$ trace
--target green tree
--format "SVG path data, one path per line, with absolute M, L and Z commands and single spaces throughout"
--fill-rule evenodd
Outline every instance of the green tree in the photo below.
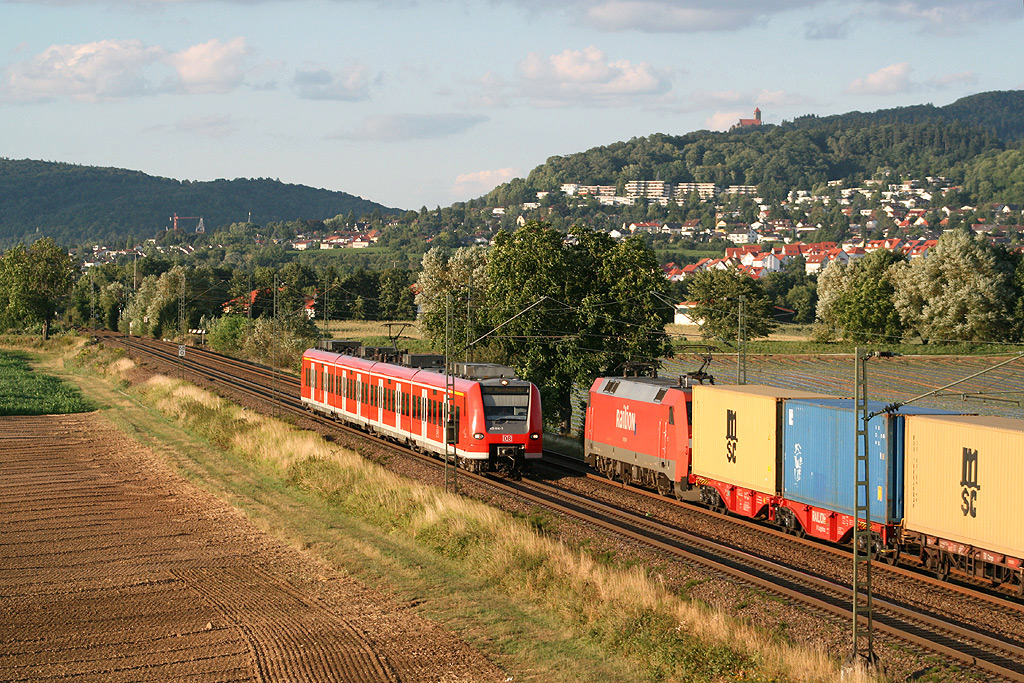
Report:
M 125 333 L 156 338 L 172 335 L 180 332 L 178 322 L 179 302 L 187 270 L 182 266 L 176 266 L 159 276 L 149 275 L 144 278 L 122 314 L 118 328 Z
M 471 313 L 482 307 L 488 287 L 488 256 L 485 248 L 480 246 L 458 248 L 453 253 L 443 247 L 434 247 L 422 256 L 422 269 L 418 277 L 415 301 L 421 307 L 423 324 L 428 337 L 434 341 L 436 347 L 443 348 L 446 329 L 446 307 L 449 294 L 453 295 L 461 312 L 469 307 L 470 315 L 452 315 L 448 331 L 451 339 L 464 340 L 470 337 L 475 338 L 486 332 L 487 317 Z M 463 353 L 457 353 L 455 357 L 462 357 Z
M 43 339 L 49 339 L 49 326 L 69 294 L 78 270 L 76 261 L 48 237 L 37 240 L 27 249 L 20 244 L 4 253 L 0 260 L 0 316 L 9 324 L 41 324 Z
M 253 323 L 245 316 L 229 314 L 216 319 L 210 327 L 206 339 L 210 347 L 217 352 L 225 354 L 237 354 L 241 349 L 243 340 L 246 336 L 246 331 Z
M 992 246 L 981 236 L 976 238 L 964 229 L 944 234 L 928 256 L 893 268 L 891 274 L 895 289 L 894 303 L 904 323 L 925 341 L 936 339 L 959 341 L 1007 341 L 1014 331 L 1012 314 L 1015 304 L 1014 265 L 1006 255 Z
M 826 339 L 836 334 L 845 339 L 861 342 L 879 337 L 899 338 L 903 334 L 904 326 L 894 303 L 894 287 L 887 276 L 893 264 L 905 263 L 905 258 L 901 254 L 887 250 L 878 250 L 846 266 L 837 261 L 832 262 L 819 277 L 818 290 L 818 317 L 822 327 L 818 334 Z
M 410 276 L 407 270 L 392 269 L 379 274 L 379 315 L 384 320 L 412 320 L 415 316 L 414 296 L 411 289 Z
M 688 278 L 688 297 L 697 303 L 690 316 L 701 321 L 702 336 L 706 339 L 734 340 L 738 337 L 740 296 L 744 297 L 744 314 L 747 339 L 767 337 L 777 326 L 772 302 L 765 293 L 762 284 L 734 268 L 703 270 Z
M 616 244 L 605 234 L 576 228 L 568 237 L 543 223 L 529 222 L 514 233 L 500 233 L 488 257 L 488 305 L 494 341 L 506 361 L 524 377 L 541 386 L 546 419 L 566 433 L 571 423 L 573 385 L 587 385 L 595 376 L 621 370 L 626 361 L 635 361 L 656 364 L 659 357 L 671 351 L 663 330 L 673 308 L 662 299 L 669 290 L 654 255 L 639 239 Z

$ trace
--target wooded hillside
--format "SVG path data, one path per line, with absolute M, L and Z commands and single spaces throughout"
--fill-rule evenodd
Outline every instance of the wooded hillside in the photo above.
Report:
M 857 112 L 827 117 L 807 116 L 776 126 L 769 125 L 732 132 L 697 131 L 683 135 L 654 134 L 565 156 L 552 157 L 522 178 L 495 188 L 487 197 L 488 204 L 503 205 L 526 201 L 538 190 L 556 191 L 562 183 L 619 184 L 634 180 L 663 180 L 671 182 L 704 182 L 719 185 L 756 185 L 766 201 L 779 201 L 791 190 L 811 190 L 831 180 L 848 180 L 855 184 L 884 170 L 920 178 L 931 175 L 946 175 L 958 183 L 977 176 L 976 165 L 991 166 L 992 158 L 1019 147 L 1024 135 L 1024 91 L 982 93 L 943 107 L 923 105 L 865 113 Z M 1003 193 L 1007 186 L 975 183 L 975 187 L 991 193 Z M 1016 191 L 1002 197 L 1013 202 Z M 992 195 L 976 197 L 978 201 L 991 200 Z
M 191 182 L 151 176 L 135 171 L 28 160 L 0 159 L 0 244 L 10 244 L 22 239 L 29 241 L 44 234 L 61 243 L 76 243 L 84 239 L 104 241 L 128 237 L 149 238 L 167 226 L 171 215 L 202 216 L 208 230 L 234 222 L 246 222 L 251 211 L 253 220 L 261 223 L 299 219 L 325 219 L 351 212 L 357 217 L 378 210 L 388 213 L 397 211 L 350 194 L 284 183 L 270 179 L 244 179 Z M 194 231 L 197 220 L 187 222 L 188 229 Z

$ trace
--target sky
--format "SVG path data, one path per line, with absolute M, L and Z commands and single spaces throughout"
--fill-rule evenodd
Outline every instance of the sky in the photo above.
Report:
M 264 178 L 346 192 L 399 209 L 434 208 L 482 196 L 499 184 L 527 174 L 546 159 L 655 133 L 682 134 L 697 130 L 724 130 L 759 107 L 767 124 L 810 114 L 824 115 L 930 103 L 941 106 L 982 91 L 1024 89 L 1024 58 L 1019 47 L 1024 8 L 1020 0 L 770 0 L 486 0 L 0 0 L 0 157 L 125 168 L 174 179 Z

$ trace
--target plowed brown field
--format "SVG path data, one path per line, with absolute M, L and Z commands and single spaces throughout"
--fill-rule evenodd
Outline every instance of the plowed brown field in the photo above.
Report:
M 92 414 L 85 415 L 0 418 L 0 681 L 156 681 L 500 681 L 505 677 L 477 651 L 434 624 L 407 611 L 365 586 L 334 573 L 294 549 L 261 532 L 236 511 L 179 477 L 157 458 Z

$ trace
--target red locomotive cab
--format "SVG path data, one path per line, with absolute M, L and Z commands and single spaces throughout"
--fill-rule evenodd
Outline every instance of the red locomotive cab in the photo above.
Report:
M 489 461 L 494 469 L 501 471 L 520 471 L 532 461 L 542 457 L 542 420 L 539 391 L 532 383 L 508 377 L 479 379 L 471 384 L 466 397 L 467 408 L 464 427 L 460 429 L 460 437 L 464 438 L 467 457 Z

